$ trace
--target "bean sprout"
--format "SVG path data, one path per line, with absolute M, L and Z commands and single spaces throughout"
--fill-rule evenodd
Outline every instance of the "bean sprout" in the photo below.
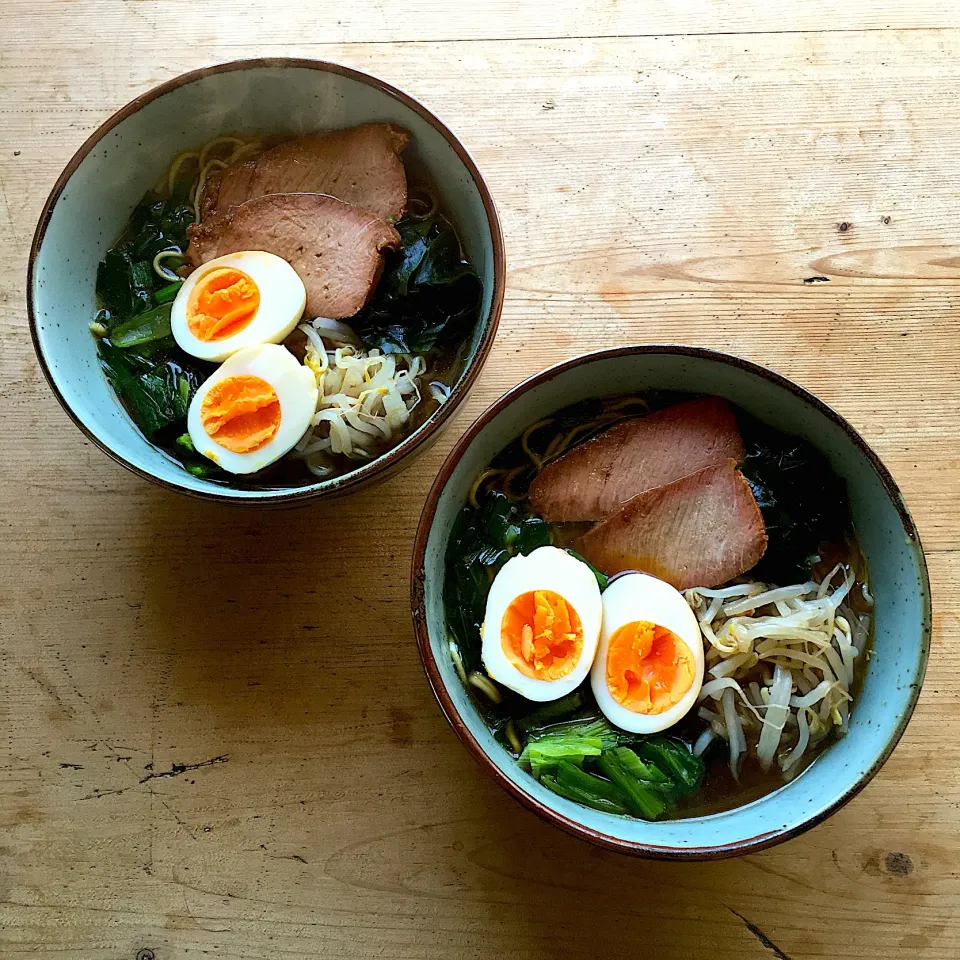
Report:
M 314 372 L 318 386 L 318 403 L 311 430 L 295 447 L 294 455 L 304 460 L 308 469 L 317 477 L 329 476 L 333 469 L 333 456 L 341 455 L 356 460 L 372 459 L 386 447 L 395 444 L 408 427 L 411 415 L 421 400 L 419 380 L 426 371 L 426 361 L 422 356 L 382 354 L 377 350 L 364 351 L 351 328 L 346 323 L 320 318 L 312 323 L 303 323 L 298 328 L 307 338 L 304 364 Z
M 428 384 L 431 396 L 437 403 L 441 405 L 447 401 L 452 391 L 450 387 L 439 381 L 433 381 Z
M 840 735 L 847 730 L 855 661 L 870 629 L 865 617 L 857 618 L 841 605 L 855 584 L 854 570 L 839 564 L 819 583 L 812 581 L 785 587 L 773 587 L 760 583 L 739 584 L 719 589 L 693 588 L 684 593 L 698 620 L 706 649 L 707 677 L 700 694 L 700 703 L 719 702 L 722 708 L 718 714 L 701 706 L 699 715 L 708 725 L 699 742 L 704 750 L 709 744 L 705 733 L 711 732 L 727 741 L 730 766 L 735 775 L 747 749 L 746 731 L 761 767 L 768 769 L 776 758 L 784 776 L 793 771 L 807 749 L 835 731 Z

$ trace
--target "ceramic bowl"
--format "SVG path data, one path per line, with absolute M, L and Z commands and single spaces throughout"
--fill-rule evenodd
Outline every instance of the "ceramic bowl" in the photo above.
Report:
M 59 178 L 44 207 L 33 241 L 28 274 L 28 312 L 39 361 L 60 402 L 87 436 L 112 457 L 141 476 L 178 491 L 215 500 L 270 503 L 337 495 L 390 474 L 428 446 L 467 396 L 491 348 L 502 307 L 505 268 L 501 230 L 492 198 L 474 162 L 454 134 L 415 99 L 380 80 L 344 66 L 311 60 L 263 59 L 227 63 L 181 75 L 137 98 L 108 119 L 78 151 Z M 481 318 L 470 345 L 466 367 L 447 402 L 418 429 L 387 453 L 342 476 L 308 486 L 254 490 L 216 484 L 193 477 L 142 437 L 115 397 L 100 369 L 88 323 L 96 311 L 94 290 L 97 263 L 116 238 L 140 197 L 155 183 L 177 153 L 224 132 L 255 132 L 262 135 L 292 135 L 370 121 L 394 121 L 411 132 L 411 143 L 403 158 L 424 170 L 434 182 L 484 285 Z
M 736 855 L 784 841 L 817 823 L 854 796 L 877 772 L 903 733 L 917 699 L 926 666 L 930 636 L 930 595 L 924 557 L 915 527 L 890 474 L 862 438 L 843 418 L 801 387 L 758 365 L 711 351 L 679 346 L 636 346 L 585 355 L 553 367 L 518 385 L 488 409 L 461 439 L 447 459 L 427 499 L 417 535 L 412 568 L 412 600 L 415 629 L 426 674 L 445 715 L 470 752 L 508 792 L 549 821 L 596 844 L 633 854 L 672 859 L 700 859 Z M 869 567 L 875 599 L 875 645 L 848 732 L 794 780 L 761 799 L 734 810 L 714 815 L 653 823 L 593 811 L 553 794 L 524 772 L 490 734 L 456 674 L 448 651 L 442 606 L 445 549 L 454 519 L 464 504 L 472 481 L 491 459 L 529 425 L 578 400 L 631 393 L 653 388 L 719 395 L 781 431 L 805 438 L 826 456 L 835 472 L 846 481 L 853 521 Z

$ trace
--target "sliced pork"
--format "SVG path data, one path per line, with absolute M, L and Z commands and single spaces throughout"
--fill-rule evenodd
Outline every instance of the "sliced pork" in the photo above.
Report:
M 627 420 L 617 424 L 543 468 L 530 487 L 530 502 L 533 510 L 550 522 L 568 522 L 600 520 L 614 513 L 624 503 L 642 492 L 679 479 L 708 466 L 744 458 L 745 450 L 733 413 L 724 399 L 711 397 L 682 402 L 645 417 Z
M 407 189 L 405 170 L 399 155 L 409 143 L 409 134 L 397 125 L 386 123 L 371 123 L 348 129 L 319 133 L 285 142 L 250 160 L 208 178 L 201 197 L 202 219 L 261 196 L 284 193 L 316 193 L 329 195 L 370 212 L 382 219 L 400 217 L 406 205 Z
M 189 254 L 195 266 L 228 253 L 249 250 L 261 250 L 278 255 L 291 264 L 304 283 L 307 295 L 306 316 L 338 319 L 353 316 L 366 304 L 378 281 L 383 267 L 383 251 L 400 248 L 400 237 L 391 225 L 366 211 L 329 196 L 311 193 L 265 195 L 241 204 L 189 228 L 190 239 Z
M 638 495 L 607 519 L 595 526 L 572 545 L 591 563 L 609 575 L 628 570 L 645 572 L 669 582 L 679 590 L 695 586 L 715 587 L 750 570 L 761 559 L 767 544 L 765 525 L 751 488 L 731 459 Z

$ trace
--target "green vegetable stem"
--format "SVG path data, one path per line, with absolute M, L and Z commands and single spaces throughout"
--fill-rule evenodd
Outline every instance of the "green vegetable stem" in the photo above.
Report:
M 680 741 L 669 738 L 638 738 L 615 728 L 604 719 L 588 718 L 554 724 L 530 734 L 518 762 L 547 788 L 567 798 L 606 812 L 625 813 L 648 820 L 658 819 L 682 796 L 699 787 L 703 774 L 703 763 Z M 520 721 L 520 729 L 529 729 L 529 721 Z
M 138 346 L 172 336 L 170 321 L 172 304 L 165 303 L 116 326 L 110 332 L 109 338 L 114 347 L 125 348 Z

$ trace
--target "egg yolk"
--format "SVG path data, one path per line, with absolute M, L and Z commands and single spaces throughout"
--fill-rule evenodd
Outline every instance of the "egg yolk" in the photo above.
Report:
M 515 598 L 505 611 L 501 624 L 501 644 L 508 659 L 523 675 L 540 680 L 556 680 L 570 673 L 579 659 L 583 646 L 583 630 L 577 613 L 560 595 L 548 590 L 538 590 L 525 593 Z
M 186 317 L 189 330 L 199 340 L 205 342 L 220 341 L 236 334 L 245 328 L 254 318 L 260 306 L 260 291 L 254 280 L 244 272 L 232 267 L 219 267 L 204 275 L 196 284 L 190 295 L 186 308 Z
M 222 447 L 236 453 L 247 453 L 261 448 L 276 435 L 281 421 L 281 409 L 277 394 L 271 385 L 259 377 L 247 375 L 225 377 L 213 385 L 203 399 L 200 412 L 201 423 L 208 436 Z
M 688 646 L 676 635 L 664 627 L 645 621 L 638 621 L 622 625 L 609 640 L 606 668 L 607 684 L 611 694 L 618 703 L 635 713 L 650 715 L 661 714 L 679 702 L 694 682 L 694 658 Z

